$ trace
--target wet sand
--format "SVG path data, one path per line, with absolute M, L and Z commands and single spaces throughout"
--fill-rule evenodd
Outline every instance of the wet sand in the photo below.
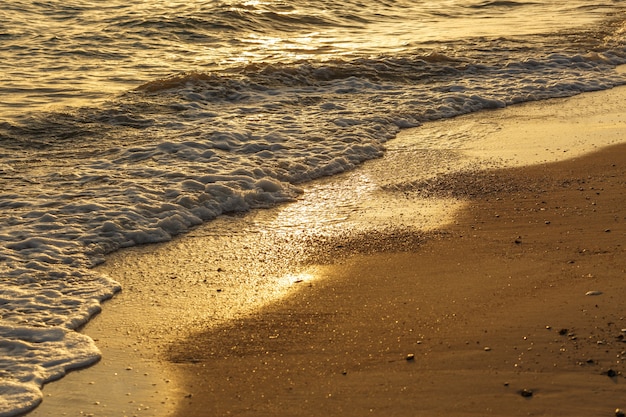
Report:
M 168 244 L 133 249 L 112 255 L 100 270 L 119 279 L 125 290 L 105 306 L 103 312 L 84 331 L 96 339 L 103 352 L 102 364 L 73 373 L 44 389 L 44 404 L 31 415 L 269 416 L 370 415 L 401 416 L 466 415 L 614 415 L 616 408 L 626 409 L 625 330 L 626 252 L 626 145 L 617 143 L 626 141 L 626 112 L 622 111 L 624 88 L 562 100 L 538 103 L 431 124 L 404 133 L 389 145 L 388 155 L 350 174 L 311 185 L 302 200 L 289 206 L 238 217 L 227 217 Z M 350 194 L 331 210 L 323 207 L 343 193 L 356 188 L 363 201 Z

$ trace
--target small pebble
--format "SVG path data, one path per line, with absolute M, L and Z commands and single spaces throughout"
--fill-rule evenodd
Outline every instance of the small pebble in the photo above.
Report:
M 617 372 L 615 370 L 611 369 L 610 368 L 607 372 L 607 376 L 612 377 L 613 377 L 617 376 Z
M 489 347 L 484 347 L 484 350 L 486 351 L 490 351 L 493 350 Z
M 584 294 L 587 296 L 597 296 L 603 294 L 601 291 L 589 291 Z
M 520 391 L 520 395 L 523 397 L 527 397 L 526 398 L 534 396 L 532 390 L 527 389 L 523 389 Z
M 615 416 L 618 417 L 625 417 L 626 415 L 626 413 L 621 409 L 617 408 L 615 411 Z
M 411 353 L 409 355 L 408 353 L 405 359 L 408 361 L 413 361 L 415 359 L 415 355 Z

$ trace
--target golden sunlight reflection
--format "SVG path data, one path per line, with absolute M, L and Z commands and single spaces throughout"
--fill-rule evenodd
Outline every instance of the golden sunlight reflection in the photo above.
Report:
M 287 233 L 292 233 L 300 229 L 305 233 L 312 233 L 322 235 L 332 234 L 335 227 L 346 227 L 348 221 L 360 210 L 359 204 L 375 191 L 376 185 L 364 174 L 357 172 L 352 172 L 342 176 L 342 181 L 336 182 L 322 179 L 307 187 L 302 197 L 296 202 L 285 206 L 279 210 L 274 221 L 266 226 Z
M 320 42 L 316 37 L 320 34 L 316 33 L 310 33 L 299 36 L 296 36 L 289 39 L 275 36 L 266 36 L 255 34 L 251 34 L 246 38 L 241 41 L 253 47 L 239 57 L 239 61 L 250 61 L 252 62 L 269 58 L 281 60 L 303 60 L 315 54 L 320 48 Z
M 278 287 L 286 289 L 290 289 L 293 285 L 298 284 L 306 283 L 315 280 L 316 276 L 313 271 L 305 271 L 307 272 L 289 273 L 280 278 L 278 282 Z
M 341 232 L 379 230 L 409 225 L 413 228 L 426 231 L 435 229 L 441 225 L 450 222 L 463 203 L 451 198 L 409 198 L 403 193 L 392 191 L 388 185 L 380 183 L 376 178 L 377 167 L 384 165 L 384 161 L 375 160 L 368 163 L 369 169 L 358 170 L 346 173 L 331 180 L 322 179 L 307 186 L 304 193 L 296 202 L 278 208 L 270 220 L 263 218 L 263 213 L 259 217 L 259 222 L 266 231 L 274 233 L 288 235 L 300 234 L 331 237 Z M 397 171 L 395 182 L 402 183 L 405 176 L 413 175 L 419 178 L 405 159 L 407 155 L 403 152 L 401 161 L 394 161 L 394 155 L 388 155 L 387 163 L 405 163 L 406 169 Z M 388 180 L 394 182 L 393 175 Z

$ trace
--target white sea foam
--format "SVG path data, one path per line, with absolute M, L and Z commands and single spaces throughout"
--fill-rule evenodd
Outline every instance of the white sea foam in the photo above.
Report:
M 0 416 L 8 416 L 27 411 L 37 405 L 43 398 L 39 388 L 46 382 L 60 378 L 70 369 L 89 365 L 99 360 L 98 350 L 93 341 L 84 335 L 58 327 L 37 328 L 32 326 L 14 326 L 0 325 L 0 332 L 3 336 L 0 343 Z M 37 310 L 39 306 L 35 303 L 32 308 Z

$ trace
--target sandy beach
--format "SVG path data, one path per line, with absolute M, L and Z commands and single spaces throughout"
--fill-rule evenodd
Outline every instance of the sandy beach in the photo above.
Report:
M 499 184 L 506 192 L 487 190 L 443 237 L 430 240 L 412 253 L 361 255 L 322 269 L 320 282 L 249 318 L 213 330 L 201 332 L 171 350 L 171 358 L 189 372 L 186 388 L 193 396 L 182 403 L 178 415 L 234 415 L 460 415 L 612 415 L 613 410 L 624 406 L 624 312 L 622 302 L 624 292 L 623 197 L 623 179 L 624 146 L 576 161 L 529 170 L 501 172 Z M 585 295 L 590 291 L 602 291 L 601 295 Z M 581 168 L 587 175 L 571 174 Z
M 29 415 L 158 416 L 364 416 L 487 416 L 614 416 L 617 408 L 626 410 L 626 247 L 626 113 L 624 109 L 624 87 L 570 98 L 528 104 L 437 122 L 404 132 L 389 144 L 387 156 L 339 177 L 307 184 L 302 198 L 294 204 L 239 216 L 225 216 L 167 244 L 134 248 L 111 255 L 98 270 L 117 279 L 124 288 L 83 331 L 95 339 L 104 354 L 101 362 L 45 387 L 43 404 Z

